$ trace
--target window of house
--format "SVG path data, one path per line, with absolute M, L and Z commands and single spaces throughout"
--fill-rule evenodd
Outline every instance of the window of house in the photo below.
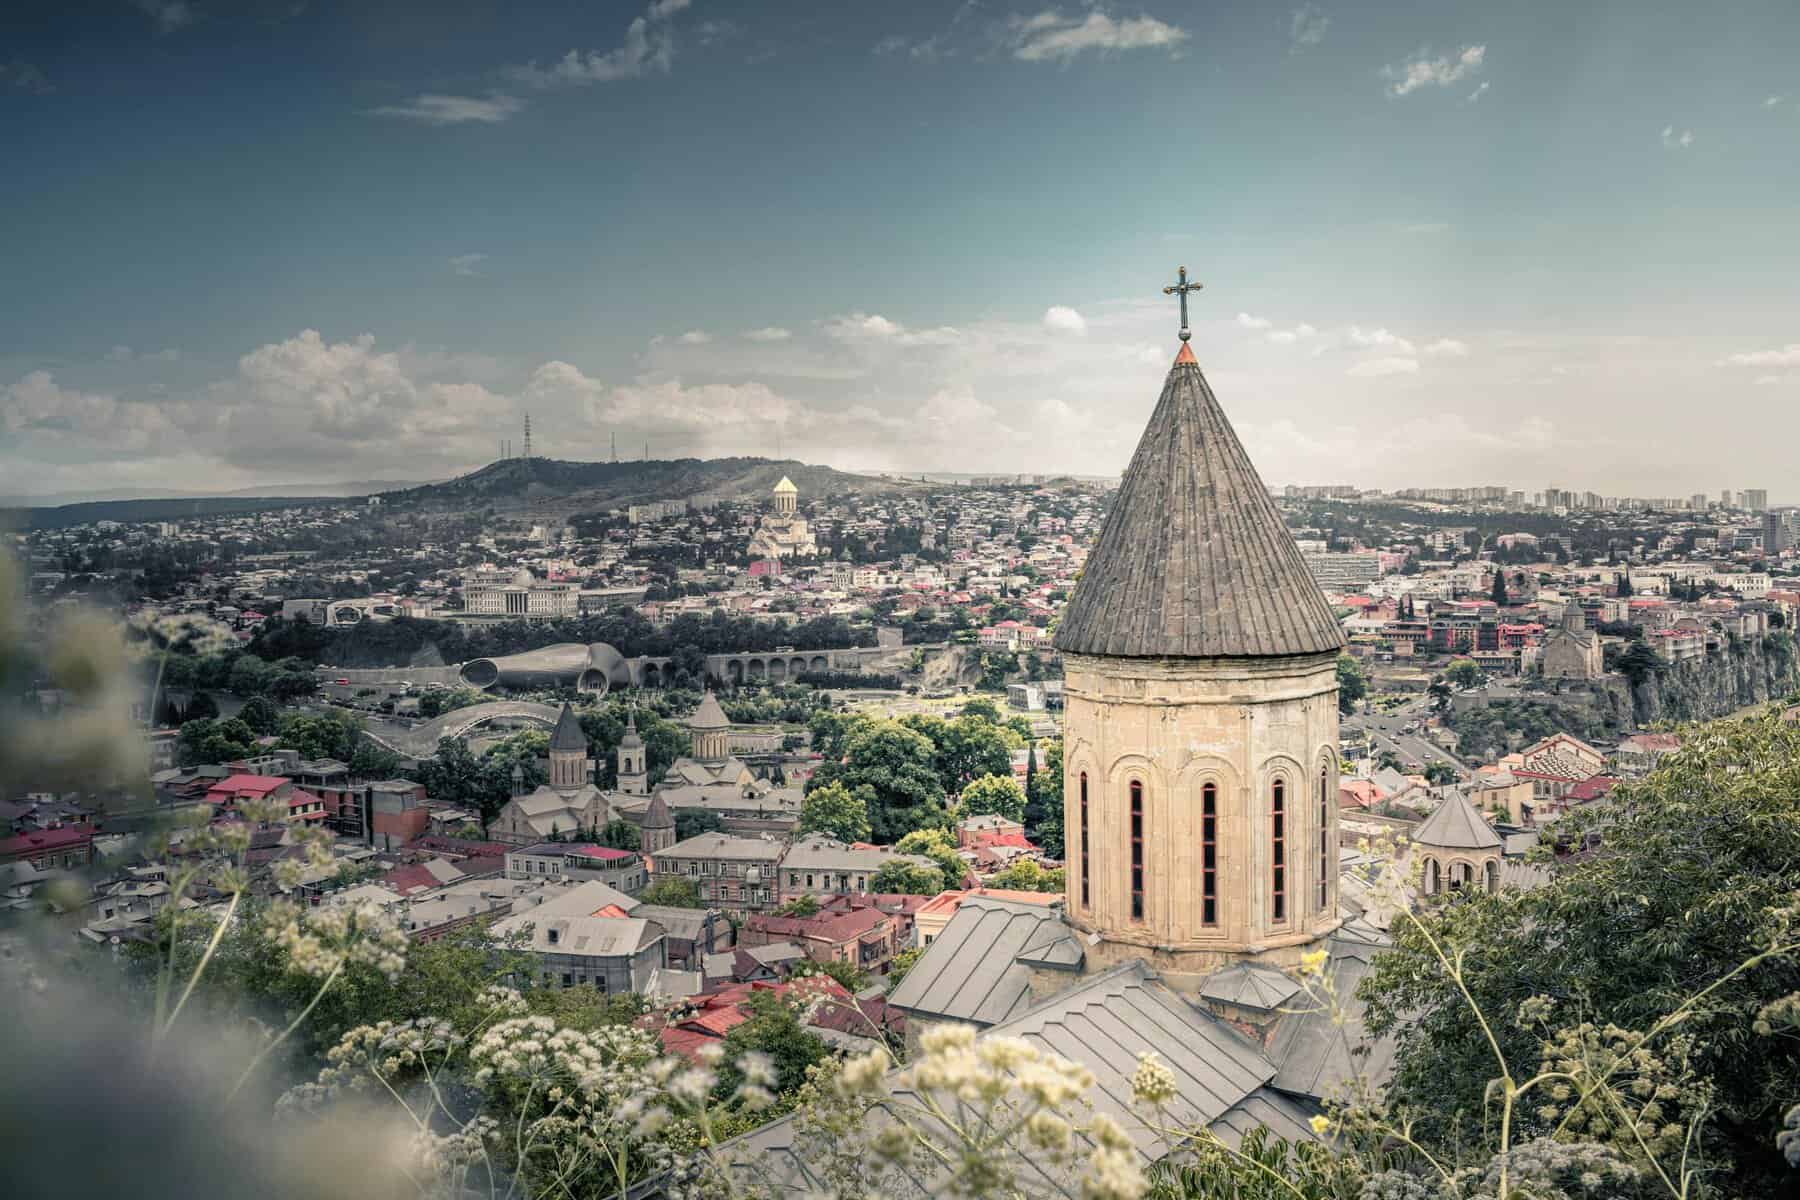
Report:
M 1081 902 L 1084 909 L 1089 906 L 1090 900 L 1088 838 L 1088 777 L 1084 771 L 1079 775 L 1079 835 Z
M 1271 834 L 1272 906 L 1272 919 L 1278 922 L 1286 920 L 1286 833 L 1285 780 L 1278 779 L 1273 782 L 1271 798 L 1272 812 Z
M 1218 923 L 1217 882 L 1218 790 L 1215 784 L 1209 782 L 1202 787 L 1202 819 L 1201 823 L 1202 857 L 1201 871 L 1202 925 L 1215 927 Z
M 1130 805 L 1131 903 L 1131 915 L 1133 920 L 1143 920 L 1145 911 L 1144 882 L 1144 832 L 1143 787 L 1140 781 L 1132 780 L 1129 786 Z

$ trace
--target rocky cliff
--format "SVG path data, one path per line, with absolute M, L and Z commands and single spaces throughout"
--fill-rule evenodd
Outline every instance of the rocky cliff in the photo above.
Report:
M 1723 717 L 1745 707 L 1790 696 L 1800 689 L 1800 657 L 1791 634 L 1781 630 L 1764 637 L 1734 641 L 1717 652 L 1673 665 L 1634 684 L 1621 677 L 1609 676 L 1606 681 L 1620 713 L 1630 712 L 1630 721 L 1639 727 L 1660 721 L 1708 720 Z

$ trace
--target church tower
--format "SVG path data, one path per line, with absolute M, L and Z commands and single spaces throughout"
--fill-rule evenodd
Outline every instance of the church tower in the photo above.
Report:
M 590 764 L 587 738 L 570 705 L 565 702 L 549 744 L 550 779 L 549 786 L 557 791 L 570 791 L 579 789 L 590 781 Z
M 797 487 L 785 475 L 773 489 L 777 514 L 784 516 L 794 516 L 797 511 Z
M 676 827 L 671 813 L 664 797 L 660 793 L 650 800 L 640 825 L 640 847 L 643 853 L 653 856 L 676 842 Z
M 712 691 L 708 689 L 689 724 L 693 743 L 693 758 L 702 763 L 711 764 L 723 762 L 729 755 L 729 721 Z
M 1246 959 L 1289 967 L 1337 926 L 1338 623 L 1188 347 L 1184 296 L 1183 343 L 1054 639 L 1065 661 L 1065 843 L 1067 920 L 1089 934 L 1090 971 L 1136 957 L 1179 981 Z
M 649 788 L 646 747 L 635 726 L 635 709 L 628 714 L 628 724 L 619 746 L 617 754 L 617 786 L 619 791 L 629 795 L 647 795 Z

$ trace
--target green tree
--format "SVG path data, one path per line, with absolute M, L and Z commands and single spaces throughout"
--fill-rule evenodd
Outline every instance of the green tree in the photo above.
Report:
M 278 730 L 282 716 L 279 706 L 266 696 L 255 696 L 242 707 L 237 716 L 257 734 L 263 736 L 275 734 Z
M 996 814 L 1011 820 L 1022 820 L 1025 808 L 1025 793 L 1009 773 L 1005 775 L 988 775 L 971 780 L 961 791 L 959 810 L 961 817 Z
M 1441 675 L 1432 680 L 1427 690 L 1434 711 L 1442 712 L 1448 707 L 1453 690 Z
M 924 953 L 924 947 L 910 947 L 895 954 L 890 963 L 887 979 L 890 991 L 897 986 Z
M 675 835 L 678 842 L 701 834 L 721 830 L 723 822 L 719 815 L 709 810 L 685 807 L 674 811 Z
M 808 1069 L 824 1060 L 830 1052 L 827 1042 L 806 1028 L 801 1019 L 802 1002 L 771 992 L 752 993 L 745 1005 L 751 1010 L 749 1019 L 732 1028 L 724 1038 L 724 1051 L 716 1095 L 730 1096 L 743 1081 L 736 1065 L 746 1052 L 758 1052 L 770 1058 L 776 1077 L 775 1091 L 779 1094 L 793 1093 L 806 1083 Z
M 220 763 L 247 757 L 255 752 L 256 740 L 253 731 L 241 720 L 233 718 L 224 721 L 208 719 L 190 721 L 181 726 L 177 744 L 177 753 L 180 763 L 185 766 Z
M 1064 858 L 1064 786 L 1062 741 L 1056 740 L 1047 743 L 1043 769 L 1035 776 L 1033 789 L 1027 798 L 1026 823 L 1028 835 L 1052 858 Z
M 1002 715 L 994 701 L 985 697 L 975 697 L 966 702 L 961 710 L 960 715 L 966 717 L 972 717 L 990 724 L 999 725 L 1002 720 Z
M 867 988 L 872 981 L 868 971 L 850 962 L 839 960 L 831 960 L 821 963 L 811 959 L 802 959 L 794 965 L 790 972 L 790 978 L 803 978 L 811 976 L 822 976 L 832 979 L 853 994 Z
M 969 868 L 961 857 L 954 836 L 942 828 L 929 828 L 909 833 L 895 844 L 895 852 L 923 856 L 931 859 L 939 868 L 948 887 L 960 886 Z
M 840 841 L 847 843 L 867 840 L 870 832 L 869 803 L 875 792 L 868 784 L 861 785 L 853 793 L 840 780 L 806 793 L 802 805 L 799 828 L 802 833 L 824 833 Z
M 854 793 L 866 786 L 872 789 L 873 800 L 868 804 L 872 839 L 889 844 L 914 829 L 945 824 L 944 786 L 935 768 L 936 753 L 929 739 L 894 720 L 863 720 L 847 736 L 843 762 L 826 761 L 808 783 L 808 791 L 840 781 Z
M 777 908 L 776 912 L 779 916 L 794 918 L 806 918 L 816 915 L 820 907 L 817 897 L 811 894 L 803 894 Z
M 1446 785 L 1456 783 L 1460 776 L 1455 768 L 1449 764 L 1441 761 L 1433 761 L 1426 764 L 1423 774 L 1428 783 L 1435 785 Z
M 646 904 L 685 908 L 704 908 L 696 884 L 690 880 L 679 876 L 668 875 L 657 878 L 639 894 L 638 899 Z
M 987 880 L 987 886 L 1004 889 L 1050 893 L 1061 893 L 1065 887 L 1065 871 L 1061 868 L 1046 869 L 1035 860 L 1021 858 Z
M 191 721 L 215 719 L 220 715 L 217 703 L 209 693 L 204 691 L 195 691 L 182 710 L 182 720 L 184 724 Z
M 638 828 L 629 821 L 615 817 L 607 822 L 598 832 L 597 837 L 598 844 L 618 850 L 637 851 L 641 849 L 641 838 Z
M 1456 688 L 1465 689 L 1478 686 L 1486 677 L 1480 666 L 1471 659 L 1461 659 L 1452 663 L 1444 672 L 1444 680 Z
M 847 718 L 828 709 L 818 709 L 807 721 L 812 741 L 812 747 L 826 762 L 835 762 L 843 757 L 847 737 L 853 724 L 857 722 L 858 718 Z
M 1509 604 L 1509 599 L 1504 570 L 1497 567 L 1493 574 L 1490 598 L 1496 606 L 1504 607 Z
M 881 866 L 871 881 L 871 890 L 878 893 L 934 896 L 945 889 L 944 873 L 938 867 L 927 867 L 907 861 L 888 861 Z
M 1667 670 L 1669 664 L 1645 641 L 1640 640 L 1631 642 L 1615 661 L 1615 669 L 1626 676 L 1634 687 L 1640 686 L 1651 676 Z
M 348 764 L 354 778 L 380 780 L 394 778 L 399 772 L 401 760 L 397 754 L 365 738 L 356 743 Z
M 1368 691 L 1366 679 L 1358 661 L 1348 654 L 1340 654 L 1337 661 L 1338 701 L 1341 713 L 1348 714 L 1355 711 L 1356 704 L 1366 696 Z
M 1726 1175 L 1712 1182 L 1723 1196 L 1774 1196 L 1790 1185 L 1768 1148 L 1783 1111 L 1800 1095 L 1800 1040 L 1773 1030 L 1758 1013 L 1800 990 L 1800 962 L 1791 952 L 1765 957 L 1765 951 L 1795 942 L 1794 897 L 1800 894 L 1800 728 L 1773 714 L 1691 729 L 1682 747 L 1642 781 L 1621 785 L 1601 801 L 1575 809 L 1551 828 L 1559 848 L 1586 848 L 1585 854 L 1546 858 L 1550 878 L 1530 891 L 1470 892 L 1422 914 L 1422 930 L 1397 920 L 1394 945 L 1362 987 L 1373 1031 L 1397 1034 L 1399 1050 L 1389 1096 L 1419 1121 L 1415 1133 L 1444 1148 L 1492 1115 L 1485 1093 L 1497 1070 L 1489 1033 L 1520 1080 L 1535 1072 L 1544 1034 L 1516 1016 L 1527 997 L 1551 997 L 1560 1021 L 1643 1032 L 1685 1010 L 1677 1027 L 1646 1048 L 1656 1055 L 1672 1053 L 1671 1034 L 1687 1037 L 1692 1069 L 1716 1098 L 1697 1145 Z M 1462 966 L 1460 984 L 1443 969 L 1432 941 Z M 1532 1136 L 1540 1122 L 1528 1111 L 1519 1137 Z M 1704 988 L 1704 1001 L 1683 1009 Z

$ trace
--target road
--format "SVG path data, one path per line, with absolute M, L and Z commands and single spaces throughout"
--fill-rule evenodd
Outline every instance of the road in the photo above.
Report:
M 1432 763 L 1442 763 L 1465 775 L 1470 771 L 1468 764 L 1421 736 L 1402 732 L 1405 726 L 1424 718 L 1429 708 L 1428 700 L 1420 698 L 1388 713 L 1371 712 L 1344 717 L 1340 725 L 1344 733 L 1366 732 L 1375 758 L 1384 750 L 1392 752 L 1405 763 L 1419 763 L 1421 768 Z

